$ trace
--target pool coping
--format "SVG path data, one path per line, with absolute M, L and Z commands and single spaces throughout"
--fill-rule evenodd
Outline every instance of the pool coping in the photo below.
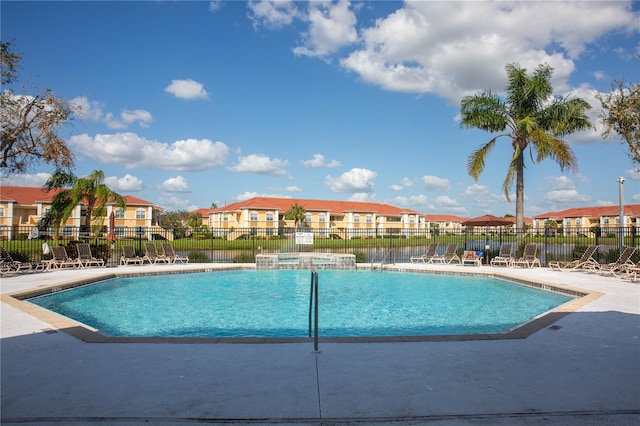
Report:
M 28 302 L 27 299 L 86 285 L 109 279 L 122 277 L 212 272 L 227 270 L 256 270 L 255 265 L 244 264 L 237 266 L 227 266 L 215 268 L 165 269 L 154 271 L 111 271 L 107 269 L 96 269 L 96 274 L 85 277 L 13 292 L 0 295 L 0 300 L 23 312 L 41 320 L 54 327 L 43 331 L 48 332 L 61 331 L 87 343 L 162 343 L 197 344 L 210 343 L 261 344 L 300 343 L 313 342 L 312 337 L 288 338 L 263 338 L 255 337 L 247 338 L 147 337 L 118 337 L 106 336 L 96 329 L 77 321 Z M 385 265 L 385 271 L 476 276 L 480 275 L 534 288 L 562 294 L 573 297 L 571 300 L 505 332 L 499 333 L 417 336 L 333 337 L 319 337 L 318 341 L 324 343 L 381 343 L 404 342 L 429 342 L 519 339 L 526 338 L 536 332 L 550 326 L 565 316 L 598 299 L 605 294 L 597 291 L 581 289 L 562 284 L 551 283 L 536 279 L 526 279 L 501 271 L 480 269 L 450 270 L 428 269 L 397 265 Z M 358 265 L 357 269 L 369 269 L 368 265 Z

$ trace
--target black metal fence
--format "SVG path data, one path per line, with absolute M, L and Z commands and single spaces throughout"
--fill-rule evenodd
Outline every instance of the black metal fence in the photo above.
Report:
M 355 254 L 357 263 L 377 262 L 394 263 L 410 263 L 410 258 L 424 253 L 428 244 L 435 242 L 439 243 L 438 253 L 442 254 L 449 243 L 457 243 L 459 255 L 466 250 L 483 251 L 486 260 L 496 256 L 502 243 L 511 243 L 516 257 L 520 256 L 525 243 L 534 243 L 538 245 L 538 255 L 543 265 L 553 260 L 573 260 L 579 258 L 588 245 L 596 244 L 600 247 L 597 253 L 599 262 L 614 262 L 620 254 L 620 245 L 636 247 L 640 244 L 639 232 L 635 227 L 609 228 L 604 232 L 595 232 L 591 229 L 573 228 L 569 232 L 550 228 L 487 232 L 480 228 L 468 229 L 457 232 L 446 232 L 434 230 L 412 230 L 410 235 L 401 233 L 377 236 L 363 236 L 361 231 L 342 230 L 338 233 L 328 234 L 319 229 L 304 229 L 304 241 L 296 238 L 296 230 L 288 228 L 275 229 L 271 228 L 221 229 L 214 228 L 195 230 L 188 229 L 168 230 L 157 228 L 118 228 L 116 243 L 112 244 L 106 240 L 106 233 L 91 237 L 87 234 L 65 228 L 66 235 L 55 235 L 50 232 L 40 232 L 35 236 L 31 227 L 16 228 L 4 233 L 0 237 L 2 246 L 17 260 L 36 262 L 49 257 L 43 253 L 43 244 L 65 246 L 70 257 L 76 257 L 75 243 L 79 240 L 90 243 L 95 255 L 115 265 L 124 245 L 132 245 L 140 255 L 144 254 L 144 242 L 155 241 L 160 250 L 160 241 L 170 241 L 176 253 L 189 256 L 191 262 L 237 263 L 254 262 L 257 254 L 288 252 L 307 252 Z M 639 261 L 640 253 L 636 253 L 634 260 Z

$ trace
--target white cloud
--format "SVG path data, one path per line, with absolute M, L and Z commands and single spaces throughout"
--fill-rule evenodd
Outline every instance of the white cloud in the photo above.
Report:
M 208 94 L 202 84 L 190 79 L 185 80 L 172 80 L 171 84 L 164 89 L 166 92 L 171 94 L 178 98 L 190 100 L 199 99 L 208 99 Z
M 358 74 L 362 80 L 389 90 L 413 93 L 433 93 L 456 105 L 463 95 L 486 89 L 501 91 L 507 83 L 503 64 L 516 62 L 531 71 L 540 63 L 547 63 L 554 67 L 553 86 L 560 91 L 569 87 L 568 79 L 575 68 L 575 60 L 585 49 L 587 45 L 611 30 L 638 28 L 637 18 L 626 2 L 550 2 L 542 9 L 532 2 L 405 2 L 402 7 L 389 15 L 376 21 L 374 25 L 361 31 L 362 48 L 352 52 L 340 62 L 345 68 Z
M 441 178 L 434 176 L 423 176 L 422 181 L 424 185 L 425 190 L 429 191 L 433 191 L 442 192 L 449 190 L 451 187 L 451 182 L 447 179 Z
M 302 45 L 292 50 L 296 55 L 324 57 L 335 52 L 342 47 L 354 43 L 359 39 L 355 27 L 357 21 L 355 15 L 350 9 L 350 2 L 345 0 L 341 0 L 337 3 L 323 2 L 309 2 L 309 11 L 306 19 L 309 23 L 309 30 L 301 36 L 303 37 Z
M 253 1 L 248 2 L 248 17 L 252 20 L 254 28 L 261 26 L 276 29 L 290 24 L 299 13 L 293 1 L 283 0 L 278 0 L 274 1 L 270 0 Z
M 546 199 L 552 202 L 566 204 L 584 203 L 591 201 L 589 196 L 579 194 L 577 190 L 573 189 L 560 189 L 558 190 L 552 190 L 547 193 Z
M 463 195 L 468 198 L 472 200 L 475 206 L 480 207 L 487 207 L 497 203 L 502 203 L 506 201 L 503 194 L 498 195 L 493 193 L 489 187 L 483 185 L 477 184 L 473 184 L 465 189 Z M 515 197 L 511 197 L 512 199 Z
M 162 191 L 173 193 L 174 192 L 190 192 L 188 184 L 185 178 L 179 175 L 175 176 L 164 181 L 160 187 Z
M 629 169 L 624 172 L 625 176 L 629 179 L 637 181 L 640 180 L 640 168 L 636 169 Z
M 227 170 L 240 173 L 252 173 L 279 176 L 287 175 L 287 171 L 283 169 L 288 165 L 288 160 L 283 160 L 276 158 L 273 159 L 265 155 L 257 154 L 252 154 L 247 156 L 239 156 L 239 161 L 237 165 L 227 168 Z
M 405 177 L 400 184 L 394 184 L 389 187 L 393 191 L 399 191 L 412 186 L 413 185 L 413 181 L 407 177 Z
M 248 191 L 233 197 L 237 201 L 243 201 L 251 198 L 258 197 L 262 197 L 283 198 L 291 198 L 290 196 L 279 194 L 262 194 L 255 192 L 248 192 Z
M 464 215 L 467 211 L 465 207 L 461 205 L 458 201 L 448 196 L 438 196 L 429 206 L 430 211 L 441 213 Z
M 92 101 L 85 97 L 77 97 L 69 101 L 76 115 L 83 120 L 88 120 L 96 122 L 102 122 L 112 129 L 126 129 L 129 125 L 137 123 L 141 127 L 148 128 L 153 121 L 153 117 L 151 113 L 143 109 L 139 109 L 131 110 L 125 109 L 121 111 L 119 118 L 115 118 L 114 114 L 110 112 L 105 112 L 101 103 L 96 101 Z
M 414 208 L 423 207 L 427 206 L 429 200 L 424 194 L 418 194 L 420 195 L 415 195 L 407 197 L 405 196 L 399 196 L 394 198 L 392 204 L 402 206 L 410 207 Z
M 121 193 L 121 195 L 131 192 L 137 192 L 143 190 L 143 183 L 141 179 L 130 174 L 126 174 L 126 175 L 120 178 L 113 176 L 105 177 L 105 184 L 110 188 L 116 192 Z
M 129 124 L 137 122 L 140 126 L 144 128 L 148 128 L 150 123 L 153 121 L 153 117 L 148 111 L 140 109 L 134 110 L 123 110 L 120 115 L 121 118 L 124 123 Z
M 98 121 L 102 119 L 103 115 L 103 109 L 102 104 L 96 101 L 90 101 L 86 96 L 73 98 L 69 101 L 74 110 L 75 114 L 82 119 L 87 119 L 93 121 Z
M 105 164 L 123 164 L 129 169 L 136 167 L 152 169 L 188 171 L 198 171 L 216 168 L 226 163 L 229 149 L 223 142 L 215 142 L 205 139 L 198 140 L 194 139 L 180 140 L 170 144 L 149 140 L 132 133 L 117 133 L 115 134 L 101 134 L 91 137 L 86 134 L 72 136 L 69 140 L 69 144 L 75 148 L 81 154 Z
M 349 201 L 366 202 L 372 202 L 376 201 L 377 198 L 375 194 L 362 192 L 358 192 L 351 195 L 348 199 Z
M 320 154 L 314 154 L 312 159 L 308 160 L 302 160 L 301 162 L 305 167 L 310 168 L 335 168 L 341 166 L 341 163 L 335 160 L 331 160 L 328 164 L 327 162 L 326 164 L 324 155 Z
M 209 11 L 213 13 L 217 12 L 221 8 L 223 4 L 221 0 L 211 0 L 209 3 Z
M 290 192 L 301 192 L 302 190 L 302 188 L 296 185 L 292 185 L 294 186 L 287 186 L 285 189 L 285 191 Z
M 373 191 L 374 184 L 373 180 L 377 177 L 377 173 L 370 170 L 359 168 L 354 168 L 347 172 L 336 178 L 329 176 L 325 177 L 325 183 L 332 192 L 356 193 L 361 192 L 368 193 Z
M 184 199 L 176 196 L 164 196 L 159 198 L 158 204 L 168 211 L 192 211 L 202 207 L 203 206 L 197 206 L 191 203 L 188 199 Z
M 14 174 L 6 176 L 0 176 L 0 184 L 7 186 L 17 186 L 38 187 L 42 187 L 50 177 L 52 175 L 49 173 L 38 173 L 34 174 Z
M 568 177 L 564 176 L 549 176 L 545 179 L 550 183 L 550 188 L 553 190 L 568 190 L 575 189 L 574 183 Z

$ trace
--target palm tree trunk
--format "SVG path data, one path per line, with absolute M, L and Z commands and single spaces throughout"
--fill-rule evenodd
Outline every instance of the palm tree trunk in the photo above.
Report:
M 517 168 L 516 173 L 516 224 L 517 244 L 518 248 L 522 243 L 524 235 L 524 166 L 521 161 Z

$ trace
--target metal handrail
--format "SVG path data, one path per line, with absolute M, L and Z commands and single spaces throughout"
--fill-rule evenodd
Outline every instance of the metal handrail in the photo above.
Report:
M 392 248 L 385 254 L 383 249 L 383 255 L 381 260 L 380 261 L 380 269 L 382 272 L 385 262 L 385 261 L 392 253 L 394 256 L 394 262 L 392 263 L 395 263 L 395 250 L 396 249 Z M 372 260 L 371 264 L 371 268 L 372 270 L 374 269 L 375 257 Z
M 312 334 L 312 312 L 314 313 L 313 317 L 314 331 L 314 351 L 318 353 L 318 275 L 316 270 L 313 267 L 311 270 L 311 285 L 310 294 L 309 317 L 309 338 Z M 314 304 L 314 299 L 315 301 L 315 307 Z

